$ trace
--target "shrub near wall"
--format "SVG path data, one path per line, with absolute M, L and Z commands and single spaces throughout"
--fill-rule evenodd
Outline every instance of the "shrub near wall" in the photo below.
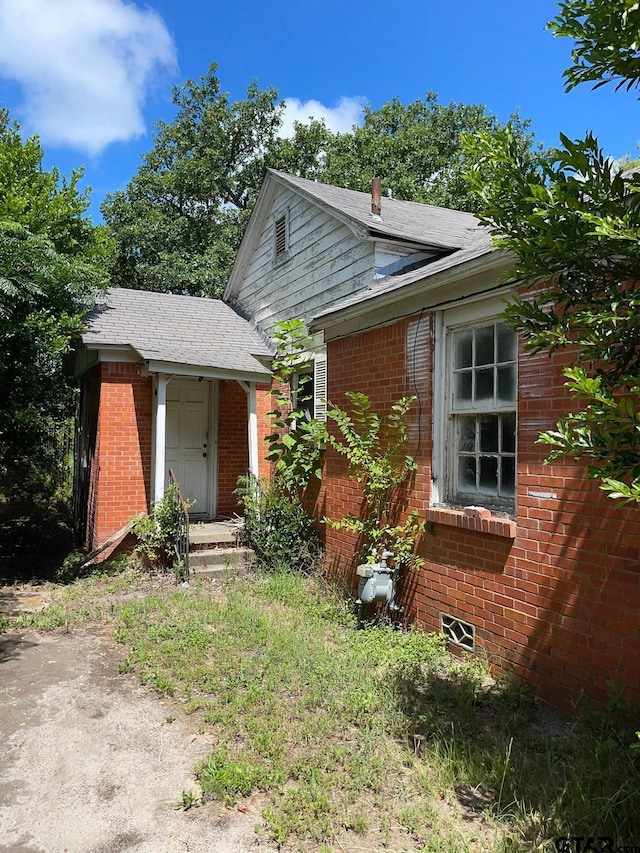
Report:
M 501 535 L 483 531 L 483 520 L 462 517 L 462 513 L 442 513 L 425 545 L 425 566 L 412 575 L 405 586 L 406 605 L 413 618 L 430 630 L 439 630 L 442 613 L 464 621 L 475 629 L 476 649 L 486 649 L 499 666 L 521 674 L 554 703 L 569 708 L 583 691 L 600 702 L 605 700 L 612 683 L 624 684 L 628 699 L 640 702 L 640 526 L 636 509 L 624 509 L 610 501 L 572 465 L 544 465 L 545 449 L 534 443 L 540 429 L 551 428 L 559 412 L 566 411 L 566 392 L 561 370 L 566 357 L 530 356 L 521 351 L 519 369 L 517 510 L 514 524 L 502 522 L 492 525 Z M 409 433 L 419 466 L 409 506 L 429 517 L 432 410 L 430 337 L 416 332 L 417 324 L 424 326 L 426 318 L 414 318 L 328 343 L 329 399 L 340 404 L 348 390 L 369 394 L 375 407 L 383 408 L 399 395 L 418 392 Z M 325 513 L 332 517 L 358 511 L 362 499 L 356 485 L 347 476 L 345 463 L 329 450 L 326 461 L 324 487 Z M 353 583 L 354 537 L 346 531 L 326 531 L 328 565 Z

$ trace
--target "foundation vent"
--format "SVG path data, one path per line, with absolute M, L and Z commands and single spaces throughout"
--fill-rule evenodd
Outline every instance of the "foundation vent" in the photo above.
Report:
M 470 651 L 474 651 L 475 647 L 475 628 L 472 624 L 467 623 L 448 614 L 440 613 L 441 628 L 442 632 L 448 640 L 461 648 Z

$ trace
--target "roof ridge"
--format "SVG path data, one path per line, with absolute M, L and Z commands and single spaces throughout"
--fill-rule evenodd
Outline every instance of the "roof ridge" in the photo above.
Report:
M 356 197 L 370 199 L 370 193 L 363 191 L 326 183 L 315 179 L 310 179 L 297 176 L 271 168 L 266 171 L 273 173 L 285 182 L 298 186 L 301 184 L 311 192 L 313 187 L 321 187 L 340 192 L 350 194 Z M 441 211 L 469 218 L 480 224 L 478 218 L 471 212 L 424 202 L 401 199 L 391 196 L 382 196 L 383 208 L 385 204 L 415 206 L 419 208 L 426 208 L 436 211 Z M 372 222 L 384 220 L 383 216 L 371 214 Z

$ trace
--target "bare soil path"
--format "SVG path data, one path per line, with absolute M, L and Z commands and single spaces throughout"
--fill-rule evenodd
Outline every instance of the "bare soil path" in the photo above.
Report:
M 211 742 L 196 730 L 197 722 L 180 715 L 172 701 L 160 699 L 129 675 L 118 675 L 119 651 L 108 638 L 85 634 L 10 632 L 0 635 L 0 853 L 169 853 L 249 853 L 258 847 L 253 827 L 260 821 L 260 803 L 243 801 L 243 812 L 212 803 L 186 811 L 173 808 L 181 802 L 182 791 L 194 790 L 193 765 L 211 750 Z

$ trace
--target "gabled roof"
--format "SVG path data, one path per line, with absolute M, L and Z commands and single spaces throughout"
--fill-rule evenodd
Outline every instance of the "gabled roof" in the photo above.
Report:
M 423 309 L 454 302 L 463 297 L 470 297 L 481 292 L 500 292 L 509 290 L 514 285 L 502 282 L 502 274 L 512 266 L 513 261 L 510 253 L 493 250 L 489 231 L 481 228 L 465 247 L 415 270 L 396 276 L 389 276 L 373 283 L 368 287 L 338 301 L 311 319 L 308 330 L 313 333 L 323 330 L 326 336 L 341 334 L 359 327 L 365 317 L 369 323 L 374 313 L 386 312 L 395 318 Z
M 381 212 L 380 216 L 371 214 L 371 194 L 340 188 L 270 170 L 270 174 L 279 182 L 290 187 L 331 212 L 341 214 L 364 228 L 369 236 L 404 241 L 447 250 L 462 248 L 479 225 L 477 218 L 470 213 L 419 203 L 383 197 L 381 203 Z
M 268 377 L 271 373 L 258 359 L 271 357 L 273 353 L 253 326 L 222 301 L 213 299 L 125 289 L 109 288 L 103 298 L 85 317 L 87 327 L 82 336 L 82 342 L 90 349 L 129 347 L 145 361 L 177 364 L 216 369 L 228 374 L 249 376 L 256 374 Z
M 274 170 L 268 170 L 249 221 L 224 294 L 224 299 L 232 302 L 240 288 L 246 268 L 271 210 L 278 188 L 285 187 L 315 205 L 347 226 L 362 240 L 376 240 L 396 242 L 423 250 L 433 250 L 445 254 L 461 249 L 474 239 L 480 226 L 476 217 L 469 213 L 413 202 L 384 197 L 381 204 L 381 215 L 371 214 L 371 196 L 367 193 L 344 189 L 293 176 Z

